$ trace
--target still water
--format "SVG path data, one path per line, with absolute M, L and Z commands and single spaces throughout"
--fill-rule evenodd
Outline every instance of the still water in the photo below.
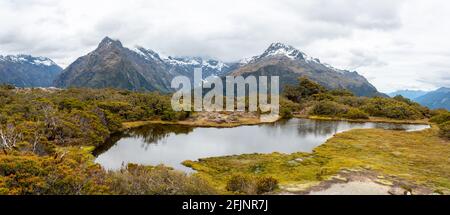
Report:
M 112 137 L 104 147 L 97 149 L 94 153 L 97 157 L 95 161 L 107 169 L 120 169 L 123 164 L 132 163 L 151 165 L 163 164 L 188 172 L 192 169 L 182 166 L 181 162 L 185 160 L 196 160 L 201 158 L 230 155 L 257 153 L 264 153 L 279 152 L 283 153 L 304 152 L 311 152 L 315 148 L 337 133 L 357 128 L 377 128 L 413 131 L 420 130 L 430 127 L 426 125 L 418 125 L 383 123 L 357 123 L 342 121 L 331 121 L 300 119 L 293 119 L 285 121 L 281 121 L 271 124 L 248 126 L 243 126 L 232 128 L 198 128 L 176 125 L 149 125 L 134 129 Z

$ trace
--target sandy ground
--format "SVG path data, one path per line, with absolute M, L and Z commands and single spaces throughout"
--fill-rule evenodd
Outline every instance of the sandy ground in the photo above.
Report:
M 381 185 L 372 181 L 368 180 L 369 181 L 352 181 L 347 183 L 341 184 L 334 184 L 328 188 L 323 190 L 310 192 L 309 195 L 390 195 L 388 191 L 392 188 L 388 186 Z

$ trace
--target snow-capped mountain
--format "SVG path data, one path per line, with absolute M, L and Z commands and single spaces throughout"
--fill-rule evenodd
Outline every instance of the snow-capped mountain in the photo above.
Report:
M 168 69 L 169 73 L 174 74 L 178 74 L 185 75 L 189 77 L 193 75 L 194 68 L 202 68 L 203 74 L 204 77 L 213 76 L 221 76 L 225 75 L 229 72 L 236 67 L 236 63 L 226 63 L 218 60 L 212 59 L 207 59 L 200 57 L 175 57 L 163 55 L 156 52 L 150 49 L 146 49 L 142 47 L 136 47 L 133 51 L 139 54 L 143 57 L 148 60 L 153 60 L 161 62 L 163 64 L 165 64 Z
M 320 63 L 319 59 L 313 58 L 302 52 L 292 46 L 281 43 L 277 42 L 279 43 L 273 43 L 265 50 L 263 54 L 249 58 L 244 59 L 240 61 L 241 63 L 245 64 L 252 63 L 265 58 L 283 56 L 293 60 L 304 60 L 306 61 Z
M 52 86 L 53 81 L 59 74 L 63 69 L 50 59 L 45 57 L 36 57 L 29 55 L 13 55 L 1 56 L 0 54 L 0 84 L 10 84 L 14 85 L 18 87 L 47 87 Z
M 241 60 L 239 68 L 231 72 L 232 75 L 241 75 L 245 76 L 250 75 L 261 75 L 270 76 L 274 75 L 280 77 L 280 86 L 282 87 L 287 84 L 293 85 L 297 84 L 298 77 L 305 76 L 330 89 L 336 89 L 340 88 L 347 89 L 360 96 L 387 96 L 378 92 L 376 88 L 372 85 L 362 76 L 356 72 L 352 72 L 335 68 L 328 64 L 322 63 L 319 59 L 311 57 L 292 46 L 281 43 L 272 43 L 262 54 Z
M 34 57 L 30 55 L 13 55 L 1 56 L 0 54 L 0 62 L 6 62 L 24 64 L 30 64 L 38 66 L 48 66 L 46 67 L 53 66 L 57 66 L 57 64 L 50 59 L 45 57 Z
M 78 87 L 101 88 L 108 88 L 108 87 L 125 89 L 137 91 L 150 91 L 171 92 L 170 84 L 175 74 L 169 73 L 164 62 L 160 61 L 159 57 L 155 52 L 146 51 L 145 54 L 136 52 L 124 47 L 120 41 L 105 37 L 99 44 L 97 48 L 86 55 L 79 58 L 67 67 L 55 81 L 56 87 Z

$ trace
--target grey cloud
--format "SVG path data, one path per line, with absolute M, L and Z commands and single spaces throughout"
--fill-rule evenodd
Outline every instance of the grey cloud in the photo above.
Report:
M 351 67 L 354 71 L 355 70 L 361 67 L 369 67 L 367 66 L 380 67 L 386 66 L 389 64 L 379 59 L 379 57 L 375 54 L 367 53 L 363 51 L 359 50 L 352 50 L 351 53 L 352 54 L 350 62 L 350 69 Z
M 345 26 L 362 28 L 367 29 L 378 29 L 387 30 L 396 29 L 401 26 L 401 22 L 399 14 L 400 5 L 400 1 L 384 0 L 375 1 L 367 0 L 316 0 L 308 9 L 306 15 L 307 17 L 317 21 L 333 23 Z
M 441 87 L 450 87 L 450 71 L 448 70 L 444 70 L 446 71 L 437 71 L 431 72 L 429 71 L 422 75 L 420 77 L 417 81 L 423 83 L 430 85 Z
M 206 56 L 231 61 L 261 53 L 271 42 L 281 42 L 290 44 L 313 56 L 342 68 L 356 69 L 371 79 L 378 88 L 385 90 L 393 87 L 389 78 L 394 77 L 400 82 L 397 86 L 424 86 L 448 84 L 448 61 L 449 33 L 444 23 L 429 20 L 448 20 L 450 16 L 447 12 L 450 6 L 447 1 L 435 0 L 434 4 L 417 0 L 312 0 L 306 1 L 290 0 L 208 1 L 210 0 L 171 1 L 137 0 L 125 2 L 118 0 L 101 0 L 81 1 L 59 0 L 23 0 L 19 1 L 0 1 L 0 54 L 8 54 L 25 53 L 49 57 L 65 67 L 77 58 L 96 48 L 99 41 L 105 36 L 119 39 L 128 47 L 139 45 L 172 55 Z

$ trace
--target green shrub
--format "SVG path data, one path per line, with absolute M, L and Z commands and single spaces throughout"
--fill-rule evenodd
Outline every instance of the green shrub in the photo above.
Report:
M 334 96 L 348 96 L 350 97 L 355 95 L 350 91 L 346 89 L 336 89 L 334 90 L 330 90 L 329 93 L 330 94 Z
M 444 123 L 450 121 L 450 112 L 448 111 L 440 111 L 440 112 L 433 116 L 430 120 L 432 122 L 439 124 Z
M 114 132 L 119 131 L 122 127 L 122 120 L 119 116 L 108 111 L 105 111 L 105 118 L 107 125 L 108 129 L 112 132 Z
M 301 77 L 300 79 L 299 77 L 299 84 L 296 86 L 285 86 L 284 90 L 283 91 L 283 95 L 290 100 L 296 102 L 300 102 L 308 100 L 312 96 L 316 94 L 318 94 L 326 92 L 326 90 L 324 87 L 313 81 L 312 81 L 305 77 Z
M 335 101 L 335 96 L 334 98 L 331 94 L 327 93 L 318 93 L 320 94 L 316 94 L 312 96 L 313 100 L 318 101 L 328 100 L 329 101 Z
M 155 167 L 130 164 L 128 166 L 120 171 L 109 173 L 109 177 L 112 181 L 111 185 L 111 189 L 114 194 L 125 195 L 188 195 L 211 194 L 216 194 L 215 189 L 210 186 L 206 181 L 196 176 L 188 175 L 163 166 L 157 166 Z
M 336 102 L 337 102 L 341 104 L 347 105 L 351 107 L 358 107 L 358 108 L 366 104 L 368 99 L 367 97 L 363 97 L 345 96 L 341 96 L 336 98 Z
M 369 115 L 365 112 L 357 108 L 350 108 L 346 114 L 344 114 L 344 117 L 350 119 L 369 119 Z
M 450 121 L 449 121 L 439 124 L 440 132 L 441 136 L 446 137 L 444 138 L 450 139 Z
M 227 190 L 232 192 L 244 194 L 262 194 L 273 191 L 278 188 L 278 180 L 272 177 L 254 177 L 246 175 L 233 175 L 228 181 L 226 187 Z
M 107 110 L 113 113 L 118 113 L 122 111 L 126 111 L 131 109 L 131 107 L 129 103 L 118 101 L 112 101 L 110 102 L 100 102 L 98 103 L 98 107 L 103 108 L 101 109 Z
M 279 114 L 282 119 L 289 119 L 293 117 L 292 109 L 291 109 L 287 107 L 280 107 L 280 114 Z
M 310 114 L 314 115 L 333 116 L 340 116 L 343 114 L 347 113 L 348 109 L 350 109 L 346 106 L 332 101 L 318 101 L 313 107 L 310 112 Z
M 59 109 L 62 110 L 66 110 L 71 111 L 73 109 L 82 110 L 84 105 L 82 102 L 75 98 L 66 98 L 59 102 Z
M 413 107 L 403 102 L 388 98 L 372 98 L 367 101 L 367 104 L 360 108 L 372 116 L 385 117 L 395 119 L 418 119 L 424 117 L 422 113 Z
M 98 194 L 108 194 L 109 186 L 103 170 L 99 165 L 94 165 L 88 160 L 90 159 L 87 155 L 82 153 L 80 149 L 76 149 L 78 152 L 71 151 L 66 154 L 57 154 L 54 156 L 45 156 L 17 155 L 0 155 L 0 191 L 2 194 L 15 195 L 67 195 Z
M 274 191 L 274 190 L 278 188 L 278 180 L 272 177 L 261 177 L 260 179 L 259 177 L 256 183 L 256 190 L 257 194 L 261 194 Z
M 228 181 L 226 187 L 227 190 L 233 192 L 242 193 L 251 194 L 255 193 L 255 189 L 253 180 L 251 177 L 244 175 L 233 175 Z

